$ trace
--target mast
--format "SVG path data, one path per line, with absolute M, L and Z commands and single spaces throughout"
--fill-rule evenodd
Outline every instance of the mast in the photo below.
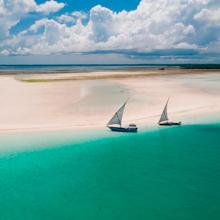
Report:
M 119 125 L 121 128 L 123 114 L 124 112 L 124 110 L 128 100 L 126 100 L 126 101 L 118 110 L 110 120 L 107 125 L 109 127 L 111 125 Z
M 160 118 L 159 123 L 164 122 L 169 120 L 168 117 L 167 108 L 169 100 L 169 97 L 168 99 L 165 106 Z

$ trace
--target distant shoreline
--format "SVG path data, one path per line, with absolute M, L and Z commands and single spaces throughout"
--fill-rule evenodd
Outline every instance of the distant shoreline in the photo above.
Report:
M 111 71 L 136 71 L 155 70 L 159 70 L 163 69 L 167 70 L 174 69 L 199 70 L 220 70 L 220 64 L 99 64 L 101 65 L 91 64 L 83 65 L 77 64 L 79 65 L 0 65 L 0 75 L 10 75 L 28 73 L 44 73 L 48 74 L 53 73 L 77 73 L 88 72 Z
M 173 76 L 182 75 L 197 75 L 197 74 L 201 75 L 217 73 L 220 73 L 220 69 L 212 69 L 208 70 L 204 69 L 184 69 L 176 68 L 154 69 L 150 68 L 148 69 L 134 69 L 112 70 L 98 70 L 94 71 L 70 72 L 66 71 L 60 72 L 31 72 L 18 74 L 14 73 L 16 79 L 23 82 L 32 83 L 54 82 L 58 81 L 83 80 L 95 80 L 116 79 L 136 78 L 157 77 Z

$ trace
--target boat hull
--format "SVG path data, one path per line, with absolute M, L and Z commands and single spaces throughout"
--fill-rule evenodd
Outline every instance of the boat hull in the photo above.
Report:
M 111 131 L 115 132 L 119 132 L 132 133 L 136 133 L 138 129 L 137 127 L 132 128 L 130 127 L 124 128 L 126 127 L 108 127 Z
M 181 126 L 182 123 L 180 122 L 163 122 L 158 124 L 161 126 Z

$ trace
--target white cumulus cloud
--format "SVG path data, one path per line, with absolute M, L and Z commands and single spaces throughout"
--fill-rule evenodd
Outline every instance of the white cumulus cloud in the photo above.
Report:
M 216 9 L 203 9 L 198 13 L 194 16 L 194 20 L 195 19 L 199 21 L 204 22 L 207 24 L 216 25 L 220 25 L 220 8 Z
M 64 14 L 62 15 L 57 18 L 58 22 L 63 23 L 69 23 L 77 21 L 76 20 L 74 17 L 66 14 Z
M 50 1 L 46 1 L 45 3 L 39 5 L 33 0 L 0 0 L 0 28 L 1 26 L 0 33 L 0 40 L 2 40 L 6 38 L 6 37 L 10 37 L 9 34 L 10 29 L 14 26 L 23 18 L 30 12 L 49 13 L 55 12 L 59 10 L 64 7 L 64 3 L 59 3 L 53 0 Z
M 127 11 L 115 12 L 105 7 L 98 5 L 92 8 L 88 14 L 81 12 L 75 12 L 61 15 L 57 18 L 47 18 L 38 20 L 28 28 L 16 36 L 9 36 L 0 43 L 2 54 L 52 54 L 104 52 L 128 53 L 151 53 L 158 50 L 170 51 L 177 50 L 196 50 L 200 52 L 214 50 L 213 45 L 216 45 L 215 51 L 220 49 L 219 44 L 220 40 L 219 21 L 220 9 L 213 6 L 217 0 L 142 0 L 134 11 Z M 41 5 L 36 6 L 35 2 L 31 1 L 24 7 L 26 11 L 37 11 L 45 12 L 58 10 L 65 6 L 52 0 Z M 14 19 L 10 26 L 14 25 L 21 17 Z M 5 10 L 5 6 L 0 4 L 0 12 Z M 21 10 L 23 14 L 27 13 L 18 8 L 17 11 Z M 87 23 L 82 21 L 87 18 Z M 6 21 L 10 22 L 10 18 Z
M 47 13 L 56 12 L 63 8 L 66 5 L 63 3 L 59 3 L 53 0 L 48 0 L 50 1 L 47 1 L 44 3 L 36 6 L 36 11 L 39 12 Z

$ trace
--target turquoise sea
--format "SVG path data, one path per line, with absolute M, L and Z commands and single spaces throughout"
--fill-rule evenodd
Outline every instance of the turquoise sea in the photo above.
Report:
M 0 138 L 1 151 L 0 156 L 0 219 L 5 220 L 88 220 L 206 220 L 220 220 L 220 124 L 193 125 L 171 128 L 162 128 L 151 131 L 141 132 L 137 134 L 125 134 L 121 135 L 109 133 L 103 137 L 98 137 L 91 139 L 84 138 L 76 142 L 70 132 L 57 134 L 50 134 L 47 142 L 47 135 L 33 136 L 29 134 L 19 136 L 15 134 Z M 17 150 L 16 145 L 27 146 L 21 150 Z

